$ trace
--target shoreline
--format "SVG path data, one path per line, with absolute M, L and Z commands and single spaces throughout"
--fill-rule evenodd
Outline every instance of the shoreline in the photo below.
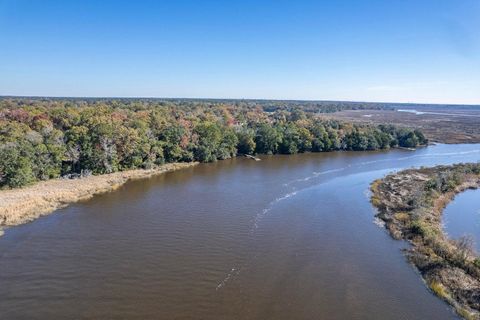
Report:
M 60 178 L 37 182 L 32 185 L 11 189 L 0 189 L 0 236 L 2 236 L 6 228 L 16 226 L 30 222 L 40 217 L 51 213 L 72 203 L 89 199 L 95 195 L 112 191 L 118 188 L 130 180 L 148 178 L 160 174 L 197 165 L 200 162 L 185 162 L 183 163 L 170 163 L 162 165 L 152 169 L 135 169 L 106 174 L 85 177 L 72 179 Z M 392 149 L 415 151 L 415 148 L 393 147 Z M 243 155 L 246 157 L 256 161 L 262 160 L 256 156 L 248 155 Z M 419 145 L 417 148 L 427 147 L 429 145 Z
M 446 206 L 460 193 L 467 190 L 480 188 L 480 164 L 458 164 L 456 165 L 404 170 L 374 181 L 371 185 L 371 202 L 378 210 L 376 216 L 384 222 L 386 228 L 394 239 L 408 241 L 412 246 L 405 250 L 408 259 L 417 269 L 430 290 L 452 306 L 458 314 L 466 319 L 480 319 L 480 258 L 468 242 L 450 239 L 443 228 L 443 212 Z
M 174 171 L 196 165 L 199 162 L 191 162 L 189 163 L 171 163 L 162 165 L 152 169 L 137 169 L 124 171 L 101 175 L 91 176 L 75 179 L 62 179 L 62 178 L 43 181 L 21 188 L 14 189 L 0 190 L 0 237 L 4 229 L 30 222 L 40 217 L 51 213 L 72 203 L 91 198 L 95 195 L 112 191 L 118 188 L 127 182 L 132 180 L 143 179 L 168 172 Z

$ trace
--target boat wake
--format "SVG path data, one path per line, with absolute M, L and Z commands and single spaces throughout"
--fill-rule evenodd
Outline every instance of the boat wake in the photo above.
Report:
M 450 156 L 462 156 L 470 154 L 480 153 L 480 149 L 470 150 L 471 151 L 438 153 L 424 154 L 419 154 L 389 159 L 374 160 L 362 162 L 355 165 L 350 164 L 343 167 L 321 171 L 314 172 L 309 176 L 292 180 L 283 184 L 283 186 L 290 189 L 291 191 L 273 200 L 260 212 L 253 218 L 253 225 L 251 229 L 251 234 L 254 234 L 259 227 L 260 222 L 263 220 L 274 207 L 278 203 L 293 197 L 299 193 L 303 188 L 297 189 L 299 188 L 294 184 L 305 182 L 330 174 L 344 171 L 351 168 L 360 167 L 385 162 L 390 162 L 401 161 L 416 158 L 430 158 Z M 230 281 L 237 277 L 245 266 L 244 264 L 243 266 L 231 269 L 224 279 L 215 287 L 217 291 L 221 289 Z M 375 216 L 373 223 L 382 228 L 384 228 L 385 222 Z M 371 190 L 367 189 L 364 192 L 365 197 L 370 198 L 371 194 Z
M 417 158 L 430 158 L 450 156 L 461 156 L 471 154 L 480 153 L 480 149 L 458 152 L 437 153 L 425 154 L 413 155 L 409 156 L 390 159 L 385 159 L 368 161 L 362 162 L 356 165 L 348 165 L 344 167 L 340 168 L 332 169 L 319 172 L 315 172 L 311 175 L 306 177 L 293 180 L 283 184 L 286 187 L 299 182 L 305 182 L 321 176 L 326 175 L 331 173 L 340 172 L 353 167 L 360 167 L 373 164 L 385 162 L 400 161 Z
M 328 174 L 338 172 L 343 171 L 352 166 L 350 165 L 347 166 L 342 168 L 340 168 L 327 170 L 319 172 L 312 172 L 314 173 L 310 176 L 303 178 L 296 179 L 286 183 L 283 185 L 286 187 L 292 184 L 300 182 L 305 182 L 317 177 Z
M 226 283 L 236 276 L 240 273 L 241 269 L 232 268 L 230 272 L 227 275 L 216 287 L 216 291 L 220 290 L 220 289 L 226 285 Z
M 333 173 L 344 171 L 350 168 L 359 167 L 385 162 L 389 162 L 400 161 L 417 158 L 430 158 L 450 156 L 462 156 L 470 154 L 480 153 L 480 149 L 476 149 L 474 150 L 465 151 L 457 152 L 443 152 L 427 154 L 419 154 L 402 157 L 395 158 L 391 159 L 384 159 L 368 161 L 362 162 L 356 165 L 352 165 L 350 164 L 344 167 L 332 169 L 316 172 L 314 172 L 309 176 L 292 180 L 283 184 L 284 187 L 289 187 L 297 183 L 306 182 L 319 177 Z M 299 192 L 294 185 L 293 187 L 294 191 L 286 194 L 270 202 L 268 206 L 255 216 L 253 220 L 252 232 L 257 229 L 261 220 L 271 211 L 273 206 L 277 203 L 281 201 L 289 198 L 295 195 Z
M 274 205 L 282 201 L 294 196 L 298 193 L 298 190 L 296 190 L 277 198 L 269 203 L 269 205 L 254 217 L 253 221 L 253 225 L 251 231 L 252 232 L 254 232 L 258 227 L 261 220 L 267 215 L 269 211 L 271 211 Z

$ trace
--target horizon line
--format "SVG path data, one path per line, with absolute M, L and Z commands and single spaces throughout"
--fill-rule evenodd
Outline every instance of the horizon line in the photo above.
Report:
M 0 99 L 14 98 L 15 99 L 25 99 L 29 98 L 38 99 L 99 99 L 115 99 L 146 100 L 150 99 L 165 100 L 209 100 L 246 101 L 268 101 L 291 102 L 333 102 L 356 103 L 387 104 L 418 105 L 429 105 L 436 106 L 434 105 L 442 106 L 446 105 L 453 106 L 471 106 L 476 107 L 480 106 L 480 103 L 476 104 L 466 103 L 437 103 L 415 102 L 378 101 L 353 100 L 317 99 L 290 99 L 268 98 L 224 98 L 176 97 L 134 96 L 67 96 L 45 95 L 8 95 L 0 94 Z

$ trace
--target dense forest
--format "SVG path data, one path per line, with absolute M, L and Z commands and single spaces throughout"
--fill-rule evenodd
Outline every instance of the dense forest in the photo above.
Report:
M 341 150 L 377 150 L 400 146 L 412 147 L 428 143 L 421 132 L 389 125 L 368 126 L 323 119 L 319 110 L 311 111 L 311 104 L 304 107 L 299 103 L 287 104 L 274 109 L 273 102 L 261 103 L 240 100 L 236 102 L 191 100 L 65 99 L 19 99 L 6 98 L 0 100 L 0 187 L 19 187 L 36 181 L 54 178 L 107 173 L 136 168 L 150 168 L 167 162 L 187 162 L 194 161 L 209 162 L 232 157 L 238 154 L 287 154 Z

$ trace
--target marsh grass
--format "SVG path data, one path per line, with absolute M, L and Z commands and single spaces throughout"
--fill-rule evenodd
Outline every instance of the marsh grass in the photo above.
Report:
M 449 296 L 444 286 L 440 283 L 436 281 L 432 281 L 429 285 L 430 288 L 435 294 L 443 299 L 448 300 Z
M 413 247 L 407 251 L 408 258 L 419 270 L 432 292 L 452 305 L 459 314 L 466 319 L 480 319 L 480 300 L 477 293 L 480 288 L 480 258 L 472 249 L 472 241 L 468 238 L 462 238 L 454 241 L 446 236 L 442 227 L 442 213 L 447 204 L 454 199 L 455 195 L 468 189 L 475 189 L 480 187 L 480 164 L 457 164 L 457 165 L 405 170 L 395 174 L 389 175 L 383 179 L 374 181 L 371 186 L 372 195 L 371 202 L 379 211 L 377 216 L 385 222 L 387 228 L 394 238 L 409 240 Z
M 140 169 L 95 176 L 90 176 L 78 179 L 57 179 L 40 182 L 34 185 L 18 189 L 4 190 L 0 190 L 0 226 L 13 226 L 25 223 L 52 212 L 57 209 L 72 203 L 88 199 L 94 195 L 115 190 L 125 183 L 130 180 L 146 178 L 166 172 L 189 167 L 197 163 L 194 162 L 190 163 L 178 163 L 166 164 L 153 169 L 144 170 Z

